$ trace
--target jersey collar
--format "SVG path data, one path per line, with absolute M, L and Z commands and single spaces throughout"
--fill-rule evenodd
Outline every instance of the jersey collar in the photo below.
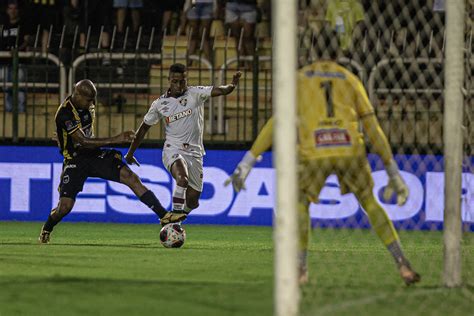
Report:
M 170 96 L 172 95 L 170 94 L 171 92 L 169 87 L 165 95 L 166 98 L 173 98 L 177 99 L 186 95 L 188 91 L 188 87 L 186 87 L 186 88 L 183 93 L 183 94 L 177 97 Z

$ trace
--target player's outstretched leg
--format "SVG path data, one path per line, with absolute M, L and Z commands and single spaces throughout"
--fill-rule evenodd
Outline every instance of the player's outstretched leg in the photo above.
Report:
M 171 223 L 180 222 L 186 219 L 186 214 L 176 214 L 171 212 L 167 212 L 156 197 L 154 193 L 143 185 L 141 181 L 137 175 L 127 166 L 122 166 L 120 173 L 120 182 L 126 185 L 139 197 L 140 201 L 149 207 L 160 219 L 160 224 L 165 225 Z
M 410 285 L 418 282 L 421 280 L 421 276 L 416 271 L 412 269 L 410 263 L 403 253 L 398 235 L 392 223 L 384 210 L 375 199 L 373 195 L 359 200 L 362 206 L 367 213 L 371 224 L 376 233 L 393 256 L 399 270 L 399 273 L 406 285 Z
M 52 210 L 47 220 L 43 226 L 42 226 L 40 234 L 38 239 L 39 243 L 44 244 L 48 244 L 50 241 L 50 236 L 52 232 L 54 227 L 71 211 L 75 203 L 74 199 L 63 197 L 59 200 L 58 206 Z
M 298 202 L 298 214 L 299 232 L 298 255 L 298 275 L 300 286 L 308 283 L 309 279 L 308 266 L 307 261 L 309 241 L 310 231 L 309 203 L 307 200 L 303 202 L 302 201 Z

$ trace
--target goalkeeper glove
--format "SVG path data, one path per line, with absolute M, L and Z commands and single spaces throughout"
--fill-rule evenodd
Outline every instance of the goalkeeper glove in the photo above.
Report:
M 386 166 L 386 171 L 389 177 L 389 181 L 384 191 L 383 196 L 384 200 L 388 200 L 392 197 L 394 193 L 396 193 L 397 199 L 397 203 L 400 207 L 406 203 L 409 193 L 408 187 L 406 185 L 399 172 L 398 166 L 397 166 L 396 162 L 392 159 L 389 165 Z
M 224 182 L 224 186 L 228 186 L 231 182 L 233 187 L 237 194 L 241 189 L 245 190 L 245 181 L 250 171 L 255 164 L 257 162 L 261 160 L 261 157 L 254 157 L 250 150 L 248 151 L 243 158 L 236 168 L 231 176 Z

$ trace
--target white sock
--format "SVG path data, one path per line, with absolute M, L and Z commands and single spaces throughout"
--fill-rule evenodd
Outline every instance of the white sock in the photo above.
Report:
M 176 185 L 175 189 L 173 193 L 172 202 L 172 206 L 173 210 L 178 211 L 183 211 L 184 209 L 185 204 L 186 190 L 187 188 Z

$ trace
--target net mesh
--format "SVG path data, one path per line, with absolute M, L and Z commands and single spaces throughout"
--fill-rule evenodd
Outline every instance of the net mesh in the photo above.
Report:
M 462 175 L 462 277 L 464 288 L 447 296 L 442 287 L 443 255 L 444 165 L 443 148 L 443 121 L 446 110 L 444 96 L 445 10 L 443 1 L 329 1 L 300 1 L 299 32 L 299 63 L 302 67 L 319 60 L 334 49 L 333 42 L 322 39 L 326 33 L 337 34 L 339 50 L 338 62 L 356 75 L 364 85 L 380 125 L 387 138 L 403 179 L 409 190 L 408 201 L 402 206 L 398 206 L 394 198 L 387 200 L 383 198 L 383 192 L 389 178 L 385 172 L 384 164 L 375 151 L 375 146 L 365 137 L 374 186 L 373 195 L 392 221 L 399 234 L 403 252 L 413 268 L 422 274 L 422 282 L 411 292 L 404 287 L 390 252 L 380 239 L 387 241 L 386 230 L 374 227 L 375 220 L 369 221 L 368 210 L 363 210 L 354 195 L 340 195 L 344 186 L 334 174 L 329 177 L 319 195 L 319 203 L 310 205 L 311 233 L 307 263 L 310 283 L 303 288 L 302 311 L 306 314 L 343 314 L 389 312 L 408 312 L 412 314 L 443 314 L 448 312 L 467 313 L 473 301 L 472 284 L 474 280 L 472 233 L 474 229 L 474 158 L 473 153 L 474 127 L 472 122 L 474 105 L 472 95 L 474 91 L 472 45 L 474 1 L 466 1 L 465 20 L 465 72 L 463 133 L 464 137 Z M 310 172 L 309 178 L 320 179 L 323 172 L 300 161 L 306 172 Z M 359 168 L 354 160 L 346 165 L 340 173 Z M 347 103 L 354 102 L 348 97 Z

